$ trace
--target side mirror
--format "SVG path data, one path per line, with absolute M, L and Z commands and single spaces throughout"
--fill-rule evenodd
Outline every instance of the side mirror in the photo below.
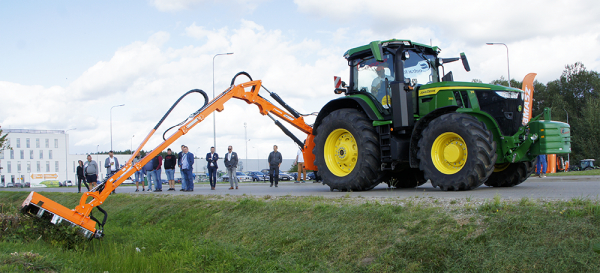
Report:
M 464 67 L 467 72 L 471 71 L 470 70 L 470 67 L 468 62 L 467 59 L 467 58 L 464 52 L 462 53 L 460 53 L 460 57 L 462 61 Z
M 347 93 L 346 84 L 344 81 L 341 81 L 341 77 L 334 76 L 334 84 L 335 88 L 334 93 L 336 94 Z

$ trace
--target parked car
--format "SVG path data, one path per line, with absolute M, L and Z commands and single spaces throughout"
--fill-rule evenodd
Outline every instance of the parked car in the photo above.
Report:
M 179 178 L 175 178 L 175 183 L 181 184 L 182 182 L 182 178 L 181 177 Z
M 296 180 L 298 175 L 295 171 L 294 173 L 289 174 L 293 180 Z
M 59 182 L 59 186 L 62 187 L 72 186 L 73 184 L 71 180 L 64 180 L 66 181 Z
M 292 178 L 289 174 L 281 172 L 279 174 L 279 180 L 281 180 L 290 181 Z
M 268 180 L 268 176 L 261 172 L 250 172 L 249 176 L 253 179 L 251 180 L 256 182 L 259 181 L 266 181 Z
M 236 172 L 236 175 L 240 182 L 241 181 L 250 181 L 253 179 L 250 176 L 242 172 Z

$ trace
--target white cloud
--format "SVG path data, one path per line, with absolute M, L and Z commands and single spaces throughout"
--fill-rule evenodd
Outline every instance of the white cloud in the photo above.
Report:
M 199 7 L 203 5 L 212 3 L 217 2 L 234 7 L 237 7 L 237 9 L 244 10 L 248 12 L 252 12 L 257 8 L 259 4 L 267 0 L 223 0 L 219 1 L 197 0 L 151 0 L 150 3 L 154 6 L 160 11 L 165 12 L 174 12 L 184 10 L 190 10 Z
M 242 20 L 238 28 L 210 30 L 193 23 L 185 31 L 186 35 L 197 39 L 198 44 L 176 48 L 163 48 L 171 35 L 164 32 L 153 33 L 146 42 L 138 41 L 118 49 L 109 60 L 99 62 L 87 70 L 69 86 L 59 87 L 25 86 L 7 82 L 0 82 L 0 90 L 6 90 L 9 95 L 0 102 L 0 115 L 3 128 L 65 129 L 78 128 L 69 132 L 72 143 L 71 148 L 75 153 L 94 152 L 98 144 L 101 151 L 110 149 L 110 106 L 126 104 L 112 109 L 113 147 L 117 150 L 126 150 L 132 145 L 136 147 L 176 99 L 188 90 L 199 88 L 205 90 L 212 98 L 212 63 L 214 54 L 222 52 L 235 52 L 230 56 L 220 56 L 215 59 L 215 89 L 218 94 L 226 88 L 235 73 L 246 70 L 256 80 L 260 79 L 269 90 L 278 93 L 287 103 L 303 113 L 317 112 L 327 101 L 334 98 L 332 76 L 337 75 L 347 77 L 347 64 L 339 52 L 314 40 L 293 41 L 278 30 L 268 30 L 252 21 Z M 261 158 L 265 158 L 273 144 L 278 144 L 286 159 L 295 156 L 296 145 L 277 128 L 269 118 L 261 116 L 257 107 L 238 100 L 233 100 L 225 104 L 225 110 L 217 115 L 218 148 L 223 152 L 224 145 L 233 145 L 241 156 L 245 157 L 244 122 L 248 124 L 249 158 L 255 158 L 258 151 Z M 191 152 L 204 154 L 212 144 L 213 124 L 211 116 L 170 147 L 178 147 L 182 143 L 189 145 Z M 182 101 L 145 148 L 152 149 L 161 142 L 163 130 L 180 122 L 201 106 L 203 101 L 199 95 L 191 95 Z M 301 132 L 288 126 L 301 140 L 305 137 Z M 244 82 L 246 78 L 239 78 L 237 83 Z M 314 118 L 308 117 L 306 121 L 313 122 Z M 269 98 L 268 94 L 263 91 L 262 96 Z

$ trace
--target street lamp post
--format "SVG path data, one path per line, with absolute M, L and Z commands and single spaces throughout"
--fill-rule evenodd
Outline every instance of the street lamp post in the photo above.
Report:
M 65 172 L 65 176 L 66 174 L 65 185 L 67 180 L 68 182 L 68 147 L 67 136 L 67 132 L 71 130 L 75 130 L 78 128 L 73 128 L 71 129 L 67 129 L 65 132 Z
M 111 142 L 111 150 L 113 150 L 112 139 L 112 109 L 116 107 L 120 107 L 125 105 L 123 104 L 120 105 L 112 106 L 110 110 L 110 126 Z
M 222 55 L 231 55 L 234 53 L 221 53 L 214 55 L 213 60 L 213 101 L 215 98 L 215 91 L 214 82 L 215 84 L 214 75 L 214 62 L 216 57 Z M 216 112 L 214 112 L 213 115 L 213 127 L 214 143 L 215 151 L 216 149 Z
M 99 157 L 98 159 L 99 155 L 98 157 L 99 151 L 99 145 L 97 145 L 97 152 L 96 156 L 97 154 L 97 158 L 96 162 L 98 163 L 99 161 Z M 102 169 L 98 168 L 98 171 L 101 178 L 101 172 L 100 174 L 101 170 Z
M 508 77 L 508 84 L 510 88 L 511 86 L 510 70 L 509 61 L 509 53 L 507 45 L 503 43 L 485 43 L 488 45 L 504 45 L 506 47 L 507 53 L 507 59 Z
M 248 161 L 248 147 L 247 143 L 248 145 L 247 132 L 247 124 L 248 123 L 244 122 L 245 134 L 246 156 L 245 165 L 246 163 L 247 168 L 249 168 Z

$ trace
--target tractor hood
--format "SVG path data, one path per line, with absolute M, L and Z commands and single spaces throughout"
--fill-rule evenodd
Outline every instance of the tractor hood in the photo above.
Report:
M 516 88 L 507 87 L 505 86 L 488 84 L 468 82 L 463 82 L 449 81 L 447 82 L 440 82 L 423 85 L 419 88 L 419 96 L 423 96 L 422 91 L 426 92 L 429 92 L 425 90 L 438 89 L 452 89 L 453 87 L 457 89 L 468 89 L 470 88 L 480 90 L 508 91 L 515 92 L 523 92 L 523 90 Z

